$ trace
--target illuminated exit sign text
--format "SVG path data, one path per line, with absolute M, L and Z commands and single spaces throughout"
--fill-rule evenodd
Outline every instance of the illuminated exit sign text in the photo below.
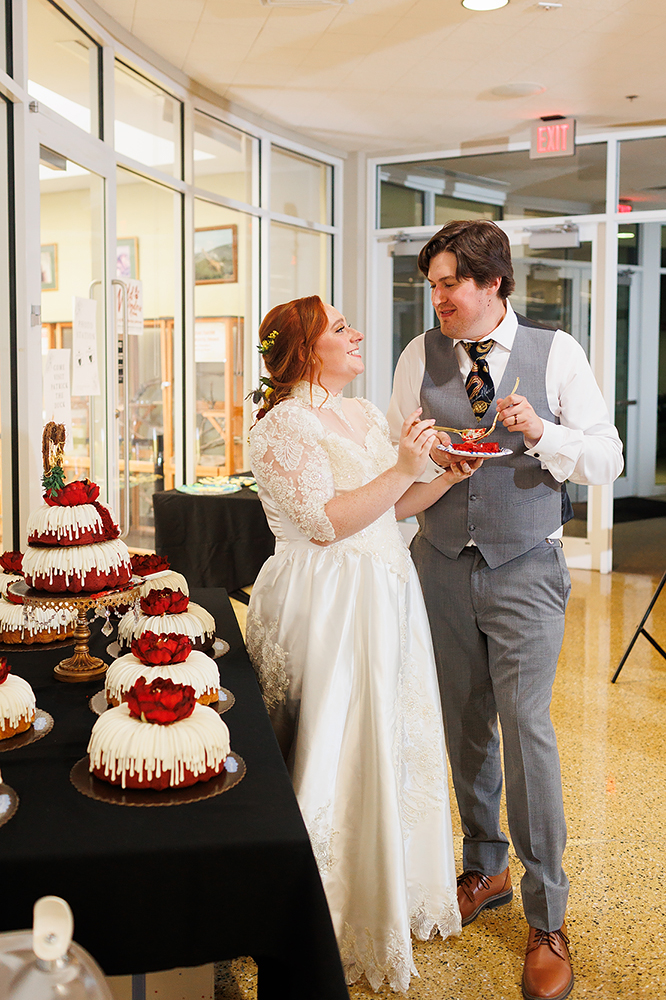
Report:
M 549 121 L 541 121 L 533 123 L 531 133 L 530 158 L 535 159 L 568 156 L 573 156 L 575 152 L 575 118 L 561 118 Z

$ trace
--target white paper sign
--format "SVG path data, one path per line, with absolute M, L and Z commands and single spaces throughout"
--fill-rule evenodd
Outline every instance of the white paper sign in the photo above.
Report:
M 225 340 L 226 328 L 224 323 L 200 321 L 195 323 L 195 363 L 224 363 L 226 359 Z
M 70 381 L 70 359 L 71 351 L 67 349 L 54 349 L 46 352 L 43 383 L 44 422 L 53 421 L 64 424 L 66 428 L 67 438 L 71 443 L 71 404 Z
M 127 305 L 128 335 L 143 335 L 143 300 L 142 281 L 138 279 L 124 279 L 127 290 Z M 123 292 L 120 286 L 114 284 L 115 292 L 117 334 L 121 337 L 123 330 Z
M 72 364 L 72 380 L 71 393 L 76 396 L 100 395 L 97 355 L 96 322 L 97 303 L 94 299 L 73 297 Z

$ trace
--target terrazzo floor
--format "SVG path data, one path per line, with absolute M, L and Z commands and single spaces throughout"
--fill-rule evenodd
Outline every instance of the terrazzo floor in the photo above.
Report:
M 567 919 L 576 979 L 573 998 L 656 1000 L 666 997 L 666 898 L 663 887 L 666 868 L 666 662 L 641 635 L 615 685 L 609 681 L 659 582 L 659 575 L 615 572 L 607 576 L 574 569 L 565 638 L 553 696 L 552 713 L 559 741 L 569 836 L 564 862 L 572 884 Z M 483 914 L 456 939 L 415 942 L 415 961 L 420 974 L 409 989 L 409 1000 L 518 1000 L 527 928 L 517 890 L 512 904 Z M 257 973 L 250 959 L 218 965 L 215 1000 L 255 1000 Z M 666 649 L 666 588 L 645 627 Z M 351 1000 L 392 995 L 386 986 L 377 995 L 363 982 L 350 988 Z M 454 805 L 454 842 L 460 870 L 461 832 Z M 521 875 L 520 862 L 512 855 L 511 868 L 516 889 Z M 666 549 L 661 552 L 666 569 Z

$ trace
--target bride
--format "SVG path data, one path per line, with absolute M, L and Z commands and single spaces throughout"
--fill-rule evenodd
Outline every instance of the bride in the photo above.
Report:
M 415 970 L 410 932 L 424 940 L 439 932 L 443 937 L 460 932 L 440 700 L 428 623 L 416 572 L 396 521 L 430 505 L 455 483 L 468 477 L 479 462 L 451 467 L 431 484 L 419 483 L 435 435 L 431 420 L 420 420 L 418 410 L 405 421 L 396 455 L 384 416 L 367 400 L 342 397 L 342 388 L 365 369 L 358 349 L 363 335 L 349 326 L 337 310 L 313 296 L 277 306 L 268 313 L 260 329 L 261 350 L 269 376 L 266 402 L 250 435 L 251 464 L 268 521 L 276 538 L 275 554 L 264 564 L 252 591 L 247 620 L 247 643 L 308 830 L 325 889 L 348 983 L 365 976 L 376 991 L 385 979 L 394 990 L 406 992 Z

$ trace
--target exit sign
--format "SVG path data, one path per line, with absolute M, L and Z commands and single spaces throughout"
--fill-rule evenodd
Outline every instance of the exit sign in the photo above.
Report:
M 571 156 L 575 155 L 575 118 L 560 118 L 552 120 L 532 123 L 531 133 L 530 158 L 537 159 L 554 157 Z

